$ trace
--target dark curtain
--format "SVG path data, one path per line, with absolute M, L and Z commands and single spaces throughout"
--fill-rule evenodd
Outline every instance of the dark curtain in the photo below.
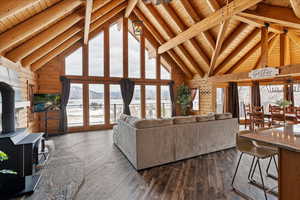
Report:
M 253 81 L 253 83 L 251 89 L 251 101 L 252 105 L 257 106 L 261 106 L 260 90 L 259 83 L 258 81 Z
M 67 115 L 66 108 L 68 103 L 70 92 L 70 80 L 65 77 L 60 77 L 61 83 L 62 83 L 61 98 L 60 114 L 59 129 L 60 132 L 65 133 L 67 132 Z
M 169 86 L 170 98 L 172 106 L 172 116 L 176 116 L 176 105 L 174 91 L 174 81 L 172 81 L 168 83 Z
M 120 82 L 121 92 L 124 105 L 123 112 L 125 114 L 130 115 L 130 108 L 129 106 L 133 97 L 134 92 L 134 88 L 135 84 L 134 82 L 126 78 L 122 78 Z
M 229 82 L 228 93 L 228 111 L 231 113 L 234 118 L 239 118 L 239 105 L 238 88 L 237 83 L 233 82 Z
M 294 106 L 294 94 L 293 87 L 293 83 L 288 83 L 288 85 L 286 85 L 286 91 L 285 95 L 286 95 L 285 99 L 292 102 L 292 104 L 290 105 Z

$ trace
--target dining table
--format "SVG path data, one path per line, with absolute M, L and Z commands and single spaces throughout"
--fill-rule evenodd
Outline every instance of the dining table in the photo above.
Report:
M 279 173 L 278 182 L 278 196 L 279 200 L 300 200 L 300 124 L 295 124 L 293 125 L 285 125 L 281 127 L 272 128 L 264 130 L 252 131 L 248 134 L 241 135 L 241 137 L 249 139 L 253 141 L 262 142 L 272 145 L 278 148 Z

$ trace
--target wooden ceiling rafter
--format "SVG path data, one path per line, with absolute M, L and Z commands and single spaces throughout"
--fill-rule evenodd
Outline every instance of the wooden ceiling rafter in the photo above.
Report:
M 208 73 L 208 77 L 210 77 L 213 73 L 216 63 L 221 51 L 222 45 L 225 39 L 225 36 L 229 23 L 230 20 L 229 19 L 225 21 L 220 25 L 220 27 L 218 35 L 215 49 L 213 53 L 210 65 L 210 68 Z
M 41 68 L 47 63 L 60 54 L 82 39 L 83 37 L 83 32 L 79 32 L 55 48 L 51 50 L 47 53 L 45 51 L 44 55 L 32 64 L 31 65 L 31 70 L 36 71 Z M 92 24 L 91 25 L 91 35 L 93 34 L 92 32 L 95 31 L 110 20 L 114 18 L 117 19 L 121 17 L 127 5 L 127 2 L 125 6 L 120 10 L 113 9 L 114 11 L 118 11 L 118 13 L 113 12 L 113 11 L 105 15 L 101 18 L 96 21 Z
M 183 22 L 176 13 L 171 6 L 168 5 L 170 4 L 161 4 L 161 6 L 171 18 L 179 29 L 180 31 L 184 31 L 187 27 L 188 26 L 185 26 Z M 192 38 L 192 39 L 188 41 L 195 50 L 200 58 L 202 59 L 202 62 L 204 62 L 207 68 L 208 66 L 209 68 L 209 59 L 205 53 L 203 51 L 198 43 L 195 38 Z
M 266 22 L 278 24 L 285 27 L 289 27 L 293 28 L 300 29 L 300 19 L 296 17 L 292 9 L 282 7 L 274 6 L 263 4 L 259 4 L 256 10 L 255 11 L 249 10 L 242 12 L 237 15 L 241 16 L 256 19 Z
M 85 10 L 85 14 L 84 31 L 84 44 L 87 44 L 89 39 L 90 26 L 91 20 L 92 10 L 93 4 L 93 0 L 86 0 Z
M 143 23 L 146 27 L 159 43 L 160 45 L 164 43 L 165 41 L 164 39 L 158 31 L 152 24 L 137 7 L 133 10 L 133 11 L 140 20 L 144 22 Z M 180 68 L 180 69 L 188 79 L 192 79 L 193 75 L 192 73 L 186 66 L 181 59 L 173 50 L 167 52 L 172 58 Z
M 228 69 L 224 74 L 228 74 L 233 72 L 237 69 L 251 56 L 258 50 L 259 50 L 261 46 L 260 45 L 260 41 L 257 41 L 256 45 L 255 45 L 245 54 L 239 59 L 238 60 L 235 64 Z M 268 39 L 271 40 L 277 35 L 274 33 L 269 33 L 269 35 Z M 253 68 L 255 67 L 254 65 Z
M 299 19 L 300 17 L 300 1 L 298 0 L 290 0 L 291 7 L 292 7 L 295 14 Z
M 169 38 L 171 38 L 175 36 L 174 32 L 171 30 L 169 26 L 160 15 L 160 14 L 152 4 L 147 4 L 149 5 L 144 4 L 141 0 L 140 4 L 144 6 L 158 23 L 163 29 L 163 31 L 165 31 Z M 184 47 L 183 45 L 179 45 L 178 48 L 178 49 L 187 60 L 196 72 L 202 76 L 205 74 L 203 70 L 194 59 L 190 54 Z
M 190 0 L 181 0 L 179 1 L 182 6 L 186 12 L 191 18 L 194 24 L 200 21 L 204 18 L 201 16 L 200 15 L 191 4 L 189 1 Z M 201 32 L 201 34 L 212 51 L 214 51 L 214 50 L 216 43 L 214 38 L 210 33 L 208 29 L 207 31 Z
M 75 24 L 79 22 L 83 19 L 82 11 L 84 10 L 80 9 L 67 16 L 58 22 L 54 24 L 44 31 L 38 34 L 17 47 L 10 51 L 6 54 L 6 57 L 15 62 L 19 62 L 20 61 L 44 45 L 45 45 L 52 40 L 57 37 L 65 31 L 66 31 Z M 94 22 L 109 12 L 114 8 L 118 8 L 119 4 L 124 3 L 125 0 L 116 0 L 110 4 L 106 4 L 102 7 L 101 7 L 92 14 L 91 22 Z M 29 62 L 25 62 L 27 67 L 28 63 Z
M 135 7 L 137 5 L 138 1 L 139 0 L 128 0 L 128 5 L 126 9 L 125 13 L 124 17 L 125 15 L 125 18 L 128 18 Z
M 39 3 L 40 0 L 8 0 L 6 1 L 0 1 L 0 20 L 4 18 L 8 17 L 28 8 L 38 3 Z
M 256 28 L 238 45 L 223 61 L 215 68 L 214 73 L 215 74 L 219 73 L 224 67 L 228 66 L 232 59 L 234 59 L 236 55 L 237 55 L 246 48 L 252 41 L 255 38 L 259 35 L 260 31 L 260 30 Z
M 232 0 L 228 5 L 223 7 L 210 15 L 199 22 L 188 28 L 188 29 L 167 41 L 167 42 L 159 47 L 158 52 L 160 54 L 181 44 L 187 40 L 188 40 L 200 34 L 201 32 L 206 31 L 213 27 L 217 25 L 221 22 L 230 18 L 236 14 L 241 12 L 262 1 L 263 0 L 250 0 L 252 1 L 244 0 Z
M 60 2 L 38 14 L 23 22 L 8 30 L 0 35 L 0 53 L 16 45 L 23 40 L 32 36 L 39 31 L 45 28 L 55 22 L 60 18 L 69 13 L 83 4 L 82 0 L 65 0 Z

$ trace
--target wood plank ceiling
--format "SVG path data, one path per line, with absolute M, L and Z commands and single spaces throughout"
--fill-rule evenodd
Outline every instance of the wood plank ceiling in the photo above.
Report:
M 158 52 L 166 53 L 189 79 L 198 74 L 202 76 L 248 71 L 261 67 L 262 60 L 268 58 L 267 62 L 268 66 L 277 66 L 288 63 L 295 64 L 300 62 L 300 8 L 296 0 L 255 0 L 251 1 L 243 0 L 174 0 L 170 3 L 157 5 L 146 3 L 142 0 L 25 0 L 21 1 L 13 0 L 0 2 L 0 54 L 15 62 L 19 62 L 25 67 L 30 67 L 34 71 L 39 69 L 56 56 L 85 37 L 85 42 L 89 34 L 103 24 L 116 16 L 127 15 L 131 14 L 143 21 L 145 26 L 160 46 Z M 261 29 L 265 26 L 265 22 L 269 24 L 268 33 L 264 38 L 264 45 L 268 45 L 268 56 L 261 57 Z

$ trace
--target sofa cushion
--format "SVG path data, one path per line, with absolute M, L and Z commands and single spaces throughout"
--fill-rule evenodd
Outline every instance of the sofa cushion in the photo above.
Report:
M 135 126 L 135 122 L 139 120 L 139 118 L 131 116 L 129 116 L 126 118 L 126 122 L 132 126 Z
M 217 120 L 228 119 L 232 118 L 232 113 L 223 113 L 221 114 L 215 114 L 216 121 Z
M 129 116 L 130 118 L 130 116 L 125 114 L 121 114 L 119 118 L 121 120 L 126 121 Z
M 175 124 L 180 124 L 191 123 L 195 123 L 196 121 L 196 116 L 176 116 L 178 117 L 173 117 L 174 123 Z
M 139 129 L 148 128 L 157 127 L 168 126 L 173 124 L 173 119 L 165 118 L 167 119 L 143 119 L 135 121 L 134 126 L 135 124 L 135 127 Z
M 215 120 L 215 115 L 197 115 L 196 118 L 197 122 L 202 122 L 211 121 Z

